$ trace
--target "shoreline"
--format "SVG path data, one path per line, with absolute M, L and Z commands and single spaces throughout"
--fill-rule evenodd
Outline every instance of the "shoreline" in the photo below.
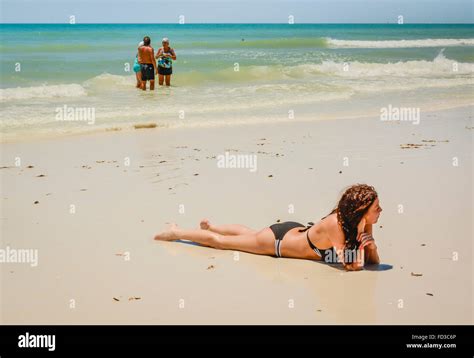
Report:
M 269 120 L 262 122 L 254 122 L 248 121 L 219 123 L 215 121 L 211 124 L 200 123 L 197 121 L 190 123 L 183 122 L 182 125 L 170 126 L 166 124 L 161 124 L 151 121 L 131 123 L 127 123 L 125 127 L 120 125 L 87 130 L 71 133 L 35 135 L 30 135 L 20 138 L 9 140 L 3 140 L 0 134 L 0 145 L 41 142 L 88 136 L 105 135 L 127 135 L 133 133 L 138 130 L 182 130 L 222 128 L 228 128 L 250 126 L 271 125 L 275 125 L 287 123 L 292 123 L 347 120 L 361 120 L 370 118 L 374 118 L 374 114 L 354 115 L 344 116 L 336 115 L 330 118 L 326 117 L 319 117 L 315 119 L 310 114 L 305 114 L 291 119 L 277 119 L 273 121 Z M 450 105 L 440 105 L 436 108 L 430 107 L 421 111 L 424 114 L 436 112 L 465 109 L 474 106 L 471 104 L 454 104 Z M 133 126 L 142 126 L 153 125 L 153 128 L 136 128 Z

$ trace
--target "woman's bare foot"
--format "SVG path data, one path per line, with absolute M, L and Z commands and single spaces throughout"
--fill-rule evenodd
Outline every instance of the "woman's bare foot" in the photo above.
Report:
M 202 219 L 200 223 L 200 228 L 203 230 L 210 230 L 211 225 L 209 220 L 207 219 Z
M 154 237 L 154 240 L 167 241 L 172 241 L 177 240 L 176 232 L 180 230 L 179 229 L 178 227 L 175 223 L 171 223 L 168 228 L 168 229 L 158 234 Z

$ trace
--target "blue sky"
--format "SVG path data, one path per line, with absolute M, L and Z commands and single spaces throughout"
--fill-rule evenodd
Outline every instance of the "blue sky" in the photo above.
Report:
M 293 15 L 296 23 L 396 23 L 398 15 L 403 15 L 405 23 L 474 23 L 474 0 L 252 0 L 157 0 L 5 0 L 1 0 L 0 20 L 4 23 L 67 23 L 71 15 L 75 15 L 76 23 L 177 23 L 180 15 L 184 15 L 186 23 L 287 23 L 289 15 Z

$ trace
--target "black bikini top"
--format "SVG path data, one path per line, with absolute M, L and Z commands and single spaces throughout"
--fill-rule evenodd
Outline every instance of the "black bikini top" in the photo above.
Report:
M 312 222 L 308 222 L 308 224 L 304 229 L 300 229 L 299 232 L 305 232 L 306 230 L 306 237 L 309 245 L 314 252 L 323 259 L 326 259 L 327 257 L 328 252 L 334 250 L 333 248 L 325 249 L 318 249 L 311 241 L 309 237 L 309 229 L 315 224 Z

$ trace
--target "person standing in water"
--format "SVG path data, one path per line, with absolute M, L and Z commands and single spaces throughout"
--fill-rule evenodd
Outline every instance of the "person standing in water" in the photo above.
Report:
M 138 50 L 133 65 L 133 70 L 136 76 L 137 83 L 136 84 L 136 88 L 141 88 L 141 67 L 138 61 Z M 138 48 L 144 45 L 144 42 L 142 41 L 138 44 Z
M 158 60 L 158 65 L 159 85 L 163 85 L 164 80 L 166 82 L 166 86 L 170 86 L 170 80 L 172 72 L 172 61 L 177 59 L 176 58 L 175 50 L 169 47 L 169 39 L 165 37 L 162 41 L 163 48 L 162 46 L 157 52 L 156 57 Z
M 141 86 L 142 90 L 146 90 L 146 85 L 147 81 L 150 81 L 150 90 L 154 90 L 155 77 L 156 67 L 156 62 L 154 54 L 154 50 L 151 46 L 151 41 L 150 37 L 146 36 L 143 38 L 144 45 L 138 48 L 138 61 L 140 65 L 141 69 Z

